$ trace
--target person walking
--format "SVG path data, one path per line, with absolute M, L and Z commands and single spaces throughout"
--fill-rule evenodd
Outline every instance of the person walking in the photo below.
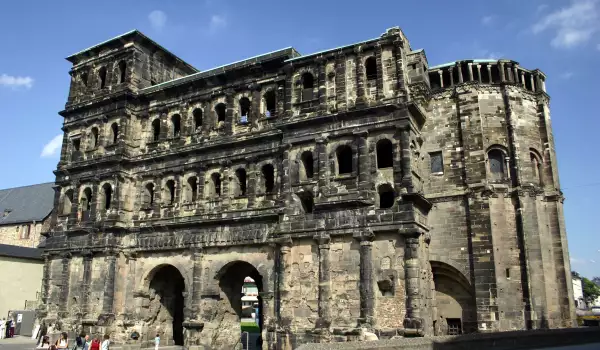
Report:
M 1 321 L 0 319 L 0 339 L 4 339 L 6 336 L 6 321 L 3 317 Z
M 101 345 L 101 350 L 109 350 L 110 344 L 110 338 L 108 334 L 105 334 L 104 336 L 104 340 Z
M 40 329 L 39 333 L 38 344 L 41 344 L 44 338 L 48 333 L 48 328 L 45 323 L 45 321 L 43 321 L 41 326 Z
M 100 350 L 100 342 L 97 336 L 96 335 L 90 345 L 90 350 Z
M 91 340 L 90 336 L 86 334 L 83 341 L 83 350 L 90 350 L 91 344 Z
M 154 338 L 155 346 L 155 350 L 158 350 L 159 348 L 160 341 L 160 337 L 158 333 L 157 332 L 155 339 Z

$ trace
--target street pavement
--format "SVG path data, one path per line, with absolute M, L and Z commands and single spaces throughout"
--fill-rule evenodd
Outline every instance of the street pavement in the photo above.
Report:
M 34 350 L 36 341 L 31 339 L 30 337 L 23 337 L 18 336 L 8 339 L 0 339 L 0 350 Z M 547 349 L 556 350 L 600 350 L 600 343 L 591 343 L 593 344 L 578 345 L 563 347 L 542 348 L 536 349 L 530 349 L 533 350 L 543 350 Z

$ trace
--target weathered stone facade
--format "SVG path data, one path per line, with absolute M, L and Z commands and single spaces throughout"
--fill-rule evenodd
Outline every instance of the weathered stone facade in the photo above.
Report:
M 133 328 L 152 338 L 157 329 L 167 342 L 230 348 L 239 338 L 239 299 L 244 277 L 251 276 L 260 288 L 264 348 L 291 348 L 302 342 L 354 340 L 359 328 L 368 328 L 382 337 L 571 326 L 574 318 L 570 270 L 556 160 L 543 72 L 523 69 L 515 61 L 462 61 L 430 69 L 423 50 L 413 50 L 399 28 L 390 29 L 379 38 L 303 57 L 293 49 L 285 49 L 200 73 L 135 30 L 67 58 L 73 63 L 71 89 L 63 115 L 65 136 L 56 176 L 54 231 L 47 244 L 44 283 L 45 318 L 113 332 L 113 339 L 124 340 Z

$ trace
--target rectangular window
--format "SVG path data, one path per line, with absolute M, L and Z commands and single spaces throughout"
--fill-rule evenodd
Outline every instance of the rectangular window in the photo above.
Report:
M 21 227 L 21 239 L 28 239 L 30 234 L 30 225 L 25 225 Z
M 447 318 L 448 331 L 448 335 L 458 335 L 462 333 L 462 330 L 461 319 L 457 319 Z
M 443 161 L 442 152 L 437 151 L 439 152 L 434 152 L 430 153 L 431 167 L 431 173 L 434 174 L 439 174 L 443 173 Z

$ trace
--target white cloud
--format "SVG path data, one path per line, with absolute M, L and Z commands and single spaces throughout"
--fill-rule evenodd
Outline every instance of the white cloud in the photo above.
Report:
M 13 76 L 2 74 L 0 77 L 0 86 L 4 86 L 14 88 L 12 89 L 23 87 L 29 90 L 33 85 L 34 79 L 28 76 L 24 77 L 18 76 Z
M 570 257 L 570 260 L 571 264 L 575 265 L 576 264 L 584 264 L 587 262 L 583 259 L 576 258 L 574 257 Z
M 533 25 L 532 30 L 534 34 L 538 34 L 548 30 L 555 31 L 553 39 L 551 41 L 551 45 L 556 48 L 571 48 L 587 42 L 599 28 L 598 12 L 596 6 L 598 0 L 573 0 L 569 7 L 562 8 L 546 15 Z
M 560 78 L 565 80 L 569 79 L 573 77 L 574 73 L 569 71 L 567 71 L 560 74 Z
M 45 158 L 52 157 L 58 154 L 62 146 L 63 138 L 63 134 L 60 134 L 56 136 L 44 146 L 40 156 L 41 157 Z
M 493 23 L 494 19 L 494 17 L 492 16 L 484 16 L 481 20 L 482 25 L 487 26 L 491 25 Z
M 221 28 L 225 28 L 227 25 L 227 21 L 225 17 L 221 15 L 212 15 L 210 20 L 209 29 L 210 31 L 214 33 L 216 31 Z
M 548 6 L 547 4 L 541 4 L 537 7 L 536 12 L 536 13 L 540 13 L 544 11 Z
M 477 50 L 477 58 L 484 59 L 489 59 L 496 60 L 502 58 L 503 54 L 504 53 L 498 52 L 494 52 L 484 49 L 480 50 Z
M 157 10 L 153 10 L 148 16 L 148 18 L 152 27 L 156 30 L 160 31 L 161 30 L 165 27 L 167 20 L 167 16 L 163 11 Z

